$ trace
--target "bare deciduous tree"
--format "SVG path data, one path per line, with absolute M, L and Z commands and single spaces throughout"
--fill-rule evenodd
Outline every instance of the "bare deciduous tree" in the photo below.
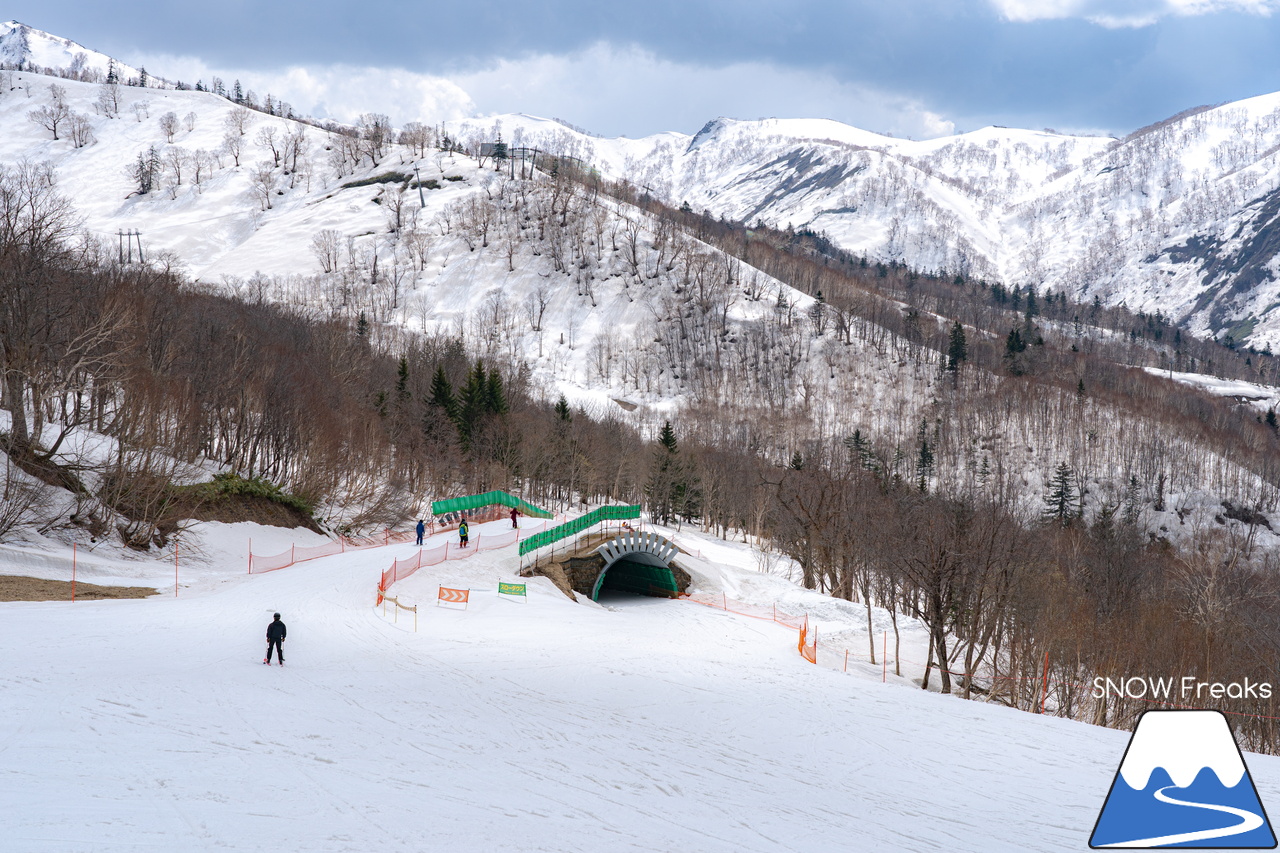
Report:
M 242 107 L 236 107 L 229 111 L 224 118 L 224 127 L 228 134 L 232 134 L 243 137 L 246 133 L 248 124 L 251 117 L 250 111 Z
M 276 189 L 278 177 L 273 165 L 267 161 L 262 161 L 254 169 L 251 175 L 251 189 L 255 198 L 257 198 L 263 211 L 272 209 L 272 196 Z
M 242 135 L 232 132 L 228 132 L 223 139 L 223 150 L 232 157 L 235 166 L 239 168 L 241 155 L 243 152 L 243 139 Z
M 328 274 L 335 272 L 341 263 L 341 256 L 344 239 L 340 232 L 330 229 L 325 229 L 315 235 L 311 242 L 311 249 L 320 264 L 322 271 Z
M 91 123 L 86 115 L 71 111 L 68 122 L 69 135 L 75 148 L 82 148 L 95 143 L 96 138 L 93 132 Z
M 115 118 L 119 115 L 121 98 L 119 86 L 115 83 L 104 83 L 99 90 L 96 105 L 98 112 L 107 118 Z
M 280 145 L 277 139 L 277 129 L 273 126 L 267 125 L 260 128 L 255 137 L 255 142 L 261 147 L 267 150 L 271 153 L 273 159 L 272 163 L 273 167 L 279 167 L 281 156 Z
M 175 112 L 170 111 L 163 114 L 159 119 L 159 126 L 168 143 L 172 143 L 175 136 L 179 129 L 179 119 Z
M 59 140 L 59 129 L 69 121 L 70 111 L 64 102 L 56 101 L 52 104 L 42 106 L 28 113 L 28 119 L 51 132 L 54 140 Z

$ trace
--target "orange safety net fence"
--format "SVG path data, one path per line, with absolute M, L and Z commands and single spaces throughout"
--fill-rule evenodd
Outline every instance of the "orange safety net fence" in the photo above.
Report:
M 545 530 L 557 520 L 544 521 L 541 525 L 495 533 L 477 534 L 465 548 L 451 542 L 433 549 L 420 551 L 413 557 L 395 561 L 381 576 L 378 588 L 377 604 L 381 604 L 384 596 L 391 585 L 425 566 L 437 565 L 444 562 L 465 559 L 481 551 L 495 550 L 517 544 L 520 540 Z M 435 532 L 443 532 L 438 527 Z
M 751 605 L 729 598 L 724 594 L 698 593 L 681 597 L 682 600 L 749 617 L 774 622 L 798 631 L 797 651 L 807 661 L 827 668 L 848 671 L 850 662 L 869 664 L 880 670 L 882 681 L 886 681 L 891 668 L 898 672 L 906 665 L 922 675 L 927 666 L 925 662 L 890 654 L 891 645 L 889 631 L 882 631 L 877 644 L 880 654 L 857 652 L 829 641 L 819 643 L 816 626 L 809 624 L 808 616 L 789 613 L 775 606 Z M 989 664 L 974 672 L 945 668 L 946 673 L 957 680 L 969 679 L 989 689 L 1002 685 L 1011 686 L 1028 694 L 1035 694 L 1038 713 L 1054 713 L 1055 707 L 1052 698 L 1057 690 L 1089 692 L 1095 685 L 1079 679 L 1052 677 L 1047 653 L 1042 672 L 1039 676 L 1002 675 Z M 1154 706 L 1185 709 L 1202 708 L 1204 705 L 1187 705 L 1155 698 L 1129 697 Z M 1228 716 L 1280 721 L 1280 716 L 1217 708 Z M 945 670 L 936 661 L 930 666 L 933 672 L 940 673 Z
M 250 550 L 249 559 L 249 574 L 268 572 L 291 566 L 297 563 L 351 551 L 412 541 L 417 537 L 414 532 L 394 532 L 387 530 L 381 534 L 359 538 L 339 537 L 335 540 L 316 546 L 301 546 L 293 545 L 287 550 L 279 554 L 266 556 L 254 554 Z

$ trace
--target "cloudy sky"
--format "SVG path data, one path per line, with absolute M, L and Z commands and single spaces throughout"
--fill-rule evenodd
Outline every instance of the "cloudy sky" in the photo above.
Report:
M 230 0 L 204 4 L 146 1 L 107 4 L 88 0 L 9 0 L 0 14 L 70 39 L 171 79 L 239 79 L 259 93 L 274 92 L 304 112 L 347 120 L 364 111 L 386 112 L 397 122 L 513 112 L 558 117 L 602 135 L 641 136 L 666 130 L 693 133 L 711 117 L 823 117 L 898 136 L 933 137 L 993 124 L 1119 135 L 1188 108 L 1280 90 L 1280 0 L 676 0 L 555 0 L 404 3 L 393 0 Z

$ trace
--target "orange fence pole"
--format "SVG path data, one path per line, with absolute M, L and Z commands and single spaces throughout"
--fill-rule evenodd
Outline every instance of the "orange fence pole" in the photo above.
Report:
M 178 597 L 178 580 L 179 558 L 179 548 L 178 543 L 175 539 L 175 597 Z
M 882 682 L 887 682 L 887 629 L 884 633 L 882 652 Z
M 248 574 L 252 574 L 252 541 L 249 537 L 248 546 Z
M 76 575 L 77 561 L 77 544 L 73 541 L 73 573 L 71 589 L 71 601 L 75 602 Z

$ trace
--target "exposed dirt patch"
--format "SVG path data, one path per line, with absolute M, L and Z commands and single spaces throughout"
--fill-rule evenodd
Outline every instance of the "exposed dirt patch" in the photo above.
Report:
M 189 493 L 180 493 L 171 505 L 167 520 L 173 523 L 181 519 L 233 523 L 249 521 L 261 524 L 289 528 L 304 527 L 318 533 L 322 532 L 314 520 L 296 508 L 260 496 L 250 495 L 223 495 L 212 497 L 197 496 Z
M 70 601 L 72 586 L 70 582 L 51 580 L 22 576 L 0 576 L 0 602 L 17 601 Z M 158 594 L 158 590 L 146 587 L 101 586 L 77 581 L 75 585 L 75 600 L 130 599 L 144 598 Z

